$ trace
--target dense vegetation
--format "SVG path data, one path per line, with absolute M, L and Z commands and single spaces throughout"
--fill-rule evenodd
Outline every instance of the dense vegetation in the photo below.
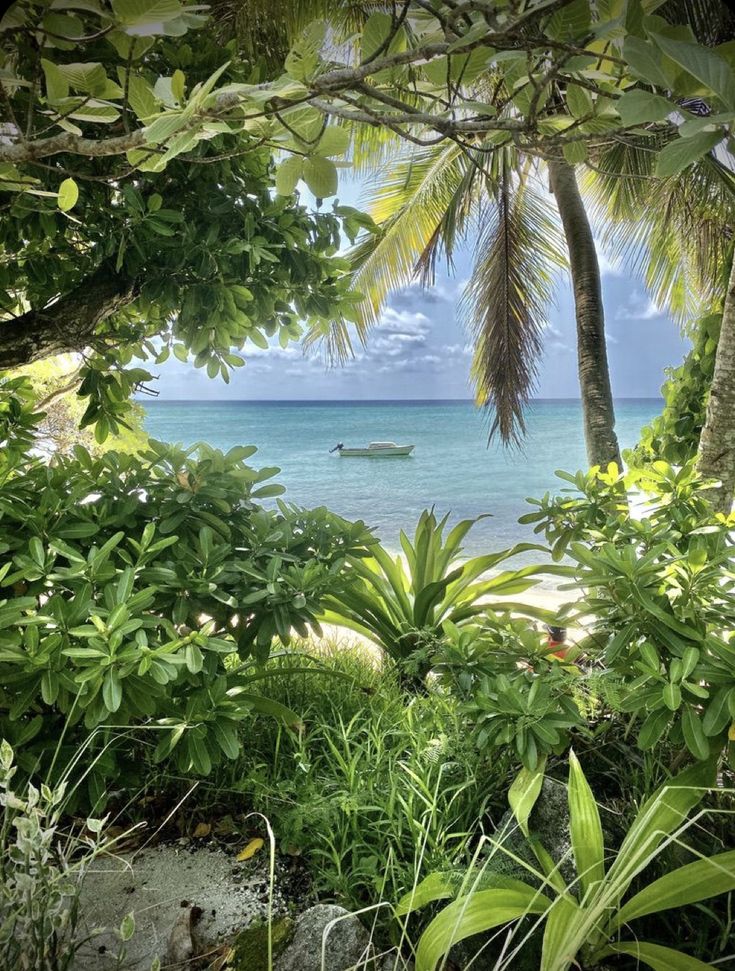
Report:
M 735 67 L 729 13 L 717 3 L 499 2 L 218 2 L 214 12 L 174 0 L 18 0 L 0 21 L 0 255 L 0 958 L 4 966 L 50 971 L 69 968 L 76 944 L 79 877 L 88 858 L 114 849 L 118 834 L 141 820 L 191 835 L 197 818 L 216 834 L 252 811 L 269 819 L 279 853 L 302 857 L 310 894 L 371 914 L 374 941 L 393 950 L 397 966 L 546 970 L 727 967 L 735 961 L 732 745 L 735 741 L 735 512 L 735 270 L 733 262 Z M 531 501 L 528 544 L 463 560 L 461 547 L 473 521 L 452 524 L 428 510 L 401 536 L 401 555 L 390 554 L 363 523 L 285 503 L 273 469 L 252 469 L 253 446 L 184 449 L 139 435 L 132 394 L 151 385 L 149 365 L 173 355 L 226 380 L 254 346 L 320 343 L 337 359 L 368 334 L 387 294 L 418 272 L 429 282 L 439 255 L 450 256 L 472 230 L 482 245 L 469 295 L 479 396 L 506 441 L 521 437 L 555 268 L 568 262 L 574 291 L 589 470 L 564 474 L 561 492 Z M 597 258 L 590 215 L 630 242 L 632 264 L 695 337 L 692 353 L 666 384 L 664 414 L 645 430 L 626 473 L 618 466 Z M 346 160 L 373 169 L 402 153 L 370 216 L 338 203 L 338 168 Z M 537 607 L 528 595 L 542 576 L 562 583 L 570 602 L 558 611 Z M 559 213 L 540 213 L 534 191 L 544 162 Z M 545 624 L 572 628 L 570 644 L 549 643 Z M 533 551 L 535 565 L 516 567 L 512 556 Z M 127 918 L 116 931 L 123 944 L 136 930 Z M 357 633 L 348 649 L 334 626 Z

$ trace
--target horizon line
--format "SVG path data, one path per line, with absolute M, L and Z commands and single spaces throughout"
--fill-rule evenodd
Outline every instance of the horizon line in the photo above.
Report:
M 140 403 L 146 402 L 156 404 L 176 403 L 219 404 L 444 404 L 451 403 L 474 404 L 473 398 L 376 398 L 372 399 L 326 398 L 273 398 L 269 399 L 247 398 L 167 398 L 143 396 L 133 399 Z M 660 401 L 664 400 L 662 395 L 627 395 L 614 397 L 612 401 Z M 548 402 L 581 402 L 581 397 L 539 397 L 530 399 L 530 404 Z

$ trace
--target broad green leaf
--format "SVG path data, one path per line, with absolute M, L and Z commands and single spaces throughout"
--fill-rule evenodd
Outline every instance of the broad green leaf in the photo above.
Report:
M 172 136 L 187 124 L 187 119 L 183 112 L 167 112 L 160 115 L 144 129 L 144 135 L 146 143 L 152 145 L 156 145 L 164 142 Z
M 646 942 L 619 942 L 606 949 L 602 956 L 621 954 L 628 955 L 645 964 L 657 971 L 710 971 L 715 966 L 703 962 L 682 952 L 664 946 Z
M 277 194 L 287 196 L 292 195 L 300 178 L 303 174 L 304 161 L 302 157 L 296 155 L 292 155 L 280 162 L 276 170 L 275 183 Z
M 48 100 L 53 102 L 62 100 L 69 95 L 69 85 L 68 81 L 60 69 L 55 63 L 44 58 L 41 58 L 41 65 L 44 73 L 46 88 L 46 93 Z
M 687 72 L 695 77 L 722 101 L 727 108 L 735 109 L 735 75 L 729 63 L 713 51 L 703 46 L 652 33 L 651 36 L 656 45 L 670 58 Z
M 682 729 L 686 745 L 690 752 L 698 759 L 703 760 L 708 758 L 710 753 L 709 743 L 704 733 L 701 716 L 689 705 L 684 711 L 682 717 Z
M 671 80 L 665 72 L 662 66 L 661 52 L 651 44 L 637 37 L 628 35 L 625 40 L 623 50 L 623 55 L 634 74 L 649 84 L 668 90 L 671 86 Z
M 574 937 L 575 926 L 585 915 L 585 911 L 578 906 L 572 897 L 560 894 L 553 903 L 545 923 L 540 966 L 539 971 L 557 971 L 561 968 L 569 968 L 573 963 L 577 953 L 571 953 L 569 943 Z
M 131 75 L 128 82 L 128 103 L 138 119 L 146 120 L 157 114 L 160 109 L 152 87 L 141 77 L 137 75 Z M 120 68 L 121 83 L 124 83 L 124 70 Z
M 78 187 L 73 178 L 68 178 L 61 182 L 58 193 L 58 206 L 60 210 L 65 212 L 70 210 L 76 205 L 79 195 Z
M 512 811 L 524 835 L 529 836 L 528 819 L 542 788 L 546 762 L 545 756 L 533 771 L 527 770 L 524 766 L 516 776 L 508 791 L 508 800 Z
M 615 106 L 620 114 L 623 125 L 629 126 L 652 122 L 662 121 L 677 109 L 667 99 L 647 91 L 635 89 L 624 93 Z
M 715 782 L 715 771 L 713 763 L 708 761 L 691 766 L 662 786 L 643 804 L 631 826 L 608 872 L 608 880 L 618 880 L 623 891 L 638 872 L 645 867 L 662 841 L 679 827 L 691 811 L 701 800 L 707 788 Z
M 318 198 L 326 198 L 335 194 L 338 187 L 338 178 L 336 166 L 330 159 L 319 157 L 306 158 L 303 167 L 303 177 L 310 191 Z
M 568 796 L 571 840 L 577 871 L 583 890 L 587 893 L 593 885 L 603 880 L 605 875 L 604 860 L 604 841 L 598 807 L 575 753 L 570 749 L 569 758 L 570 766 L 568 788 Z
M 735 889 L 735 849 L 682 866 L 650 884 L 632 898 L 617 912 L 611 924 L 611 930 L 615 930 L 631 920 L 674 907 L 682 907 Z
M 392 16 L 386 12 L 376 11 L 369 16 L 363 27 L 361 40 L 362 46 L 362 57 L 364 61 L 373 56 L 385 43 L 390 34 L 392 26 Z
M 340 156 L 344 154 L 348 147 L 350 142 L 350 132 L 345 128 L 334 125 L 330 125 L 324 132 L 317 145 L 316 151 L 321 155 L 326 157 L 331 156 Z
M 720 143 L 723 138 L 722 132 L 702 132 L 701 134 L 686 138 L 676 138 L 665 146 L 659 154 L 656 170 L 656 175 L 661 178 L 676 175 L 681 172 Z
M 410 891 L 402 897 L 393 910 L 396 917 L 406 916 L 412 912 L 440 899 L 447 899 L 454 895 L 453 886 L 449 875 L 440 872 L 436 872 L 429 875 Z
M 112 9 L 118 21 L 128 34 L 153 34 L 162 32 L 159 28 L 166 22 L 179 16 L 182 12 L 182 7 L 179 0 L 112 0 Z
M 563 145 L 562 150 L 566 161 L 573 165 L 584 162 L 588 154 L 587 148 L 584 141 L 571 141 Z
M 517 889 L 499 889 L 483 890 L 457 900 L 445 907 L 430 923 L 421 936 L 416 953 L 416 971 L 434 971 L 443 957 L 456 943 L 469 937 L 517 919 L 525 915 L 544 913 L 551 905 L 551 900 L 528 886 L 524 891 Z

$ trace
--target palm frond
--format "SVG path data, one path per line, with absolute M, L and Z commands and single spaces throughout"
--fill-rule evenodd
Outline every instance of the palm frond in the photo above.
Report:
M 487 222 L 480 235 L 477 258 L 461 304 L 474 345 L 472 373 L 477 403 L 491 412 L 490 440 L 498 433 L 504 444 L 520 444 L 525 432 L 524 411 L 535 387 L 547 308 L 553 296 L 555 272 L 564 262 L 565 247 L 558 223 L 549 204 L 542 200 L 529 180 L 516 179 L 509 164 L 505 169 L 495 204 L 483 207 Z
M 727 261 L 735 225 L 735 179 L 727 167 L 713 155 L 705 156 L 678 176 L 662 179 L 653 178 L 658 142 L 652 137 L 625 144 L 618 143 L 609 148 L 596 159 L 595 171 L 587 174 L 584 181 L 585 194 L 591 199 L 605 248 L 642 278 L 654 301 L 682 324 L 697 319 L 713 305 L 721 288 L 721 274 Z

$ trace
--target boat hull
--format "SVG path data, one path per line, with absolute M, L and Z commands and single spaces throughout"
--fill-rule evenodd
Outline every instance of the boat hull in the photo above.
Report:
M 405 457 L 410 456 L 416 446 L 407 444 L 406 446 L 397 446 L 389 448 L 343 448 L 339 450 L 339 455 L 343 457 L 378 458 L 399 457 Z

